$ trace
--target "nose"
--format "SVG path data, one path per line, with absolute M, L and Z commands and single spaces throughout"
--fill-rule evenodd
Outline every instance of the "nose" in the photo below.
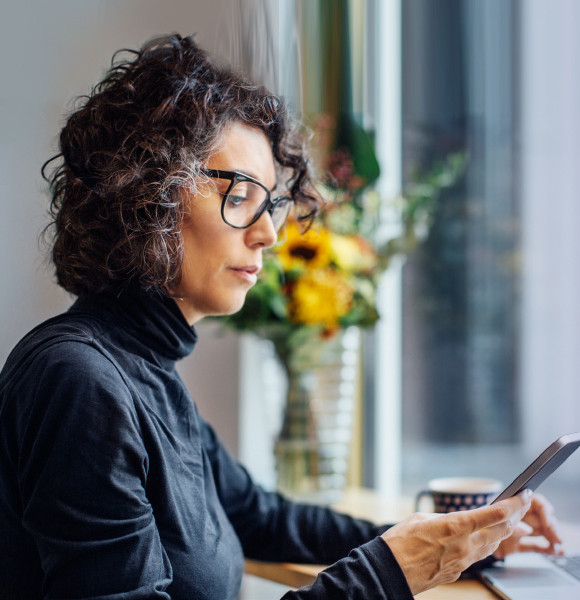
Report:
M 265 211 L 256 222 L 246 229 L 246 243 L 250 246 L 259 246 L 265 249 L 272 247 L 276 242 L 278 238 L 278 233 L 275 228 L 271 217 L 268 211 Z

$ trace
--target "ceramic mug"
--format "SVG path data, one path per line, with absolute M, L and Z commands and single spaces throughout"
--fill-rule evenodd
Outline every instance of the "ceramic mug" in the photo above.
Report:
M 416 495 L 415 511 L 419 511 L 424 498 L 430 498 L 432 506 L 430 512 L 441 513 L 447 513 L 467 510 L 483 506 L 492 501 L 503 488 L 502 483 L 498 480 L 492 479 L 465 477 L 448 477 L 434 479 L 428 482 L 427 489 L 423 490 Z

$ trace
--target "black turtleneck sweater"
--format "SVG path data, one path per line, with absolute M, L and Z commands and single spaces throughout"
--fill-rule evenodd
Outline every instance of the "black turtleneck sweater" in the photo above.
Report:
M 157 293 L 136 293 L 115 299 L 102 296 L 79 299 L 66 314 L 45 322 L 27 335 L 10 355 L 0 377 L 0 598 L 37 599 L 131 600 L 161 598 L 180 600 L 233 600 L 238 596 L 245 558 L 331 564 L 310 587 L 287 593 L 286 599 L 411 599 L 409 588 L 388 546 L 377 536 L 385 529 L 321 508 L 292 503 L 255 485 L 245 469 L 228 454 L 209 425 L 203 421 L 175 369 L 175 362 L 192 352 L 197 337 L 173 301 Z

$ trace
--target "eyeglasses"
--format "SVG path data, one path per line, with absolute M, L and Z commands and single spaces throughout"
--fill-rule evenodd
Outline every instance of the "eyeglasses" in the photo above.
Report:
M 225 223 L 234 228 L 241 229 L 248 228 L 260 218 L 265 211 L 269 213 L 274 227 L 277 232 L 281 229 L 294 205 L 294 200 L 287 196 L 280 196 L 272 200 L 270 190 L 252 177 L 233 171 L 209 169 L 200 169 L 201 173 L 211 178 L 224 179 L 231 181 L 223 196 L 221 207 L 221 216 Z

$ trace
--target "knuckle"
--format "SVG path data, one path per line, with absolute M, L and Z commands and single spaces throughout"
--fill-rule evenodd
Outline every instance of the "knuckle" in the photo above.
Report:
M 424 513 L 415 513 L 406 519 L 406 522 L 410 524 L 415 526 L 419 525 L 420 526 L 424 524 L 431 519 L 431 515 Z
M 497 522 L 506 521 L 509 517 L 511 513 L 504 505 L 500 506 L 498 505 L 493 507 L 492 515 Z
M 442 533 L 444 537 L 453 538 L 457 537 L 463 534 L 463 525 L 455 519 L 451 518 L 446 520 L 442 525 Z
M 427 513 L 419 512 L 417 513 L 415 513 L 412 518 L 416 521 L 419 522 L 421 522 L 429 519 L 429 515 Z
M 503 538 L 508 537 L 509 537 L 515 532 L 516 526 L 511 520 L 507 520 L 504 524 L 503 531 Z
M 452 583 L 458 580 L 464 570 L 471 565 L 466 565 L 465 568 L 460 567 L 453 570 L 446 572 L 443 578 L 442 583 Z
M 463 559 L 460 566 L 460 574 L 467 570 L 470 566 L 479 560 L 483 558 L 483 554 L 477 553 L 479 554 L 475 555 L 470 554 L 469 556 L 463 557 Z

